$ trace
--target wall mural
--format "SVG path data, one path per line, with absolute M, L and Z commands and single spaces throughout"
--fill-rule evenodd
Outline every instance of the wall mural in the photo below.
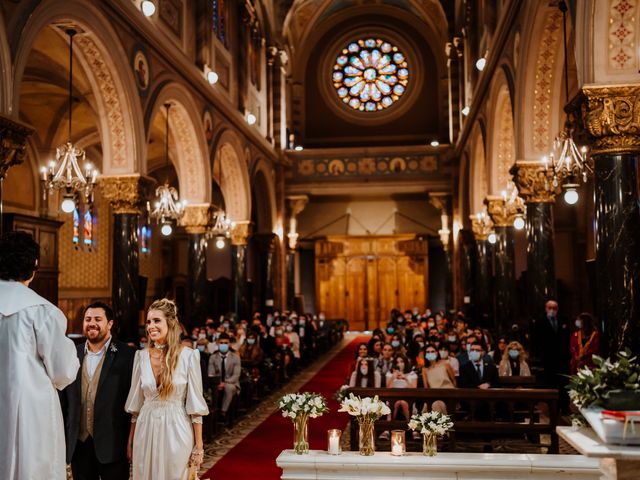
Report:
M 293 177 L 306 178 L 311 177 L 332 179 L 336 177 L 377 176 L 410 176 L 423 175 L 427 173 L 433 173 L 438 171 L 438 157 L 430 155 L 403 155 L 405 156 L 350 157 L 342 158 L 294 159 Z
M 149 90 L 150 80 L 150 69 L 146 54 L 143 47 L 141 45 L 137 45 L 133 50 L 132 61 L 132 68 L 133 66 L 135 80 L 141 96 L 145 96 Z

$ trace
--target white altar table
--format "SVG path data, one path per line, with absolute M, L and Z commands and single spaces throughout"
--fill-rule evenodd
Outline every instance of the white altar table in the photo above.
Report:
M 284 450 L 277 459 L 277 464 L 283 471 L 281 479 L 286 480 L 352 480 L 359 479 L 376 480 L 389 479 L 424 480 L 565 480 L 599 480 L 600 474 L 597 461 L 580 455 L 506 454 L 462 453 L 440 453 L 434 457 L 428 457 L 418 453 L 409 453 L 401 457 L 393 456 L 388 452 L 378 452 L 372 457 L 361 456 L 358 452 L 344 452 L 340 455 L 330 455 L 324 451 L 311 451 L 306 455 L 297 455 L 291 450 Z

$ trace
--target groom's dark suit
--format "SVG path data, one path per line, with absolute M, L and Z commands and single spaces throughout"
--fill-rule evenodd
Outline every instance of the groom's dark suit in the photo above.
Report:
M 62 392 L 61 396 L 65 425 L 67 462 L 72 464 L 74 480 L 95 479 L 100 478 L 104 480 L 129 480 L 129 469 L 127 457 L 127 445 L 131 418 L 124 408 L 131 382 L 134 355 L 135 350 L 113 337 L 99 366 L 99 376 L 95 381 L 95 399 L 92 406 L 86 399 L 85 410 L 89 405 L 90 413 L 82 412 L 83 387 L 87 397 L 87 381 L 85 361 L 85 343 L 78 345 L 77 352 L 81 367 L 75 381 Z M 82 439 L 84 429 L 93 432 L 86 438 Z M 83 426 L 83 420 L 93 424 Z

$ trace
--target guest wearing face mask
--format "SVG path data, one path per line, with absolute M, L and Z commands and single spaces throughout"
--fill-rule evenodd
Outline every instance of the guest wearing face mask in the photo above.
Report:
M 250 332 L 247 337 L 245 343 L 240 347 L 239 354 L 243 366 L 254 367 L 261 363 L 265 355 L 258 342 L 255 333 Z
M 280 366 L 281 375 L 284 380 L 289 378 L 289 372 L 293 356 L 291 348 L 291 342 L 288 336 L 285 335 L 284 328 L 283 326 L 278 326 L 275 331 L 275 343 L 276 347 L 274 355 L 274 362 Z
M 468 357 L 469 361 L 465 364 L 461 364 L 460 368 L 459 385 L 464 388 L 473 388 L 488 389 L 496 386 L 498 382 L 498 371 L 495 365 L 491 361 L 484 358 L 485 354 L 484 347 L 480 341 L 474 341 L 470 346 Z
M 600 355 L 600 335 L 598 329 L 596 328 L 594 319 L 589 313 L 580 313 L 575 321 L 575 330 L 572 334 L 570 341 L 570 350 L 571 354 L 570 369 L 571 374 L 577 373 L 578 369 L 585 367 L 594 368 L 595 366 L 592 359 L 593 355 Z
M 438 352 L 440 359 L 445 360 L 449 363 L 454 372 L 455 377 L 459 376 L 460 365 L 456 357 L 451 353 L 449 344 L 443 341 L 438 347 Z
M 391 336 L 390 343 L 392 347 L 394 350 L 394 356 L 401 355 L 406 355 L 406 349 L 403 343 L 403 341 L 402 336 L 398 334 L 395 334 Z
M 540 376 L 541 383 L 550 388 L 558 388 L 562 393 L 560 405 L 564 411 L 568 406 L 568 397 L 564 393 L 564 386 L 566 382 L 565 374 L 569 373 L 570 353 L 570 331 L 567 320 L 559 314 L 559 306 L 555 300 L 548 300 L 545 305 L 545 317 L 541 319 L 534 319 L 532 330 L 532 352 L 541 362 L 543 369 Z
M 213 385 L 222 395 L 222 400 L 220 412 L 220 416 L 223 421 L 226 421 L 227 412 L 234 396 L 238 394 L 240 390 L 241 361 L 237 353 L 230 348 L 230 341 L 229 337 L 226 333 L 221 335 L 218 341 L 218 351 L 209 358 L 208 374 L 209 378 L 218 381 L 217 385 Z
M 146 336 L 141 336 L 139 342 L 139 349 L 143 349 L 147 347 L 147 345 L 148 341 Z
M 391 371 L 393 363 L 393 347 L 388 343 L 384 343 L 382 349 L 382 353 L 380 357 L 376 361 L 376 368 L 380 373 L 384 377 L 387 373 Z
M 506 337 L 500 336 L 498 339 L 497 347 L 494 351 L 489 354 L 492 358 L 495 364 L 498 365 L 503 361 L 504 355 L 507 350 L 507 342 Z
M 425 348 L 425 365 L 422 371 L 422 375 L 424 388 L 456 388 L 456 383 L 455 372 L 448 361 L 448 357 L 442 358 L 435 346 L 430 344 Z M 439 400 L 433 402 L 431 409 L 446 414 L 447 411 L 445 403 Z
M 386 388 L 417 388 L 417 384 L 418 378 L 416 373 L 412 371 L 407 358 L 403 355 L 396 355 L 394 358 L 393 369 L 386 374 Z M 392 418 L 397 418 L 399 412 L 408 421 L 410 418 L 410 413 L 411 409 L 409 403 L 405 400 L 398 400 L 394 402 L 392 410 Z
M 386 328 L 386 336 L 385 341 L 389 343 L 390 343 L 392 337 L 396 332 L 397 331 L 396 326 L 394 323 L 390 323 Z
M 414 336 L 409 345 L 408 352 L 408 356 L 410 359 L 412 364 L 415 368 L 420 369 L 424 366 L 424 348 L 426 344 L 424 338 L 422 334 L 419 333 Z
M 528 363 L 528 356 L 522 345 L 516 341 L 511 341 L 505 348 L 502 359 L 499 365 L 499 376 L 531 376 L 530 369 Z
M 290 343 L 290 347 L 292 351 L 294 358 L 298 361 L 301 357 L 300 352 L 300 338 L 298 334 L 294 330 L 294 326 L 290 323 L 286 322 L 285 325 L 285 336 L 289 337 Z
M 356 368 L 351 374 L 349 384 L 350 387 L 372 388 L 380 388 L 381 384 L 381 375 L 375 368 L 371 359 L 363 358 L 358 361 Z

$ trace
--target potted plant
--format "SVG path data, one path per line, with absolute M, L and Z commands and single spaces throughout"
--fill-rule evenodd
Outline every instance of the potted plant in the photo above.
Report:
M 584 367 L 571 377 L 568 386 L 570 398 L 604 443 L 611 443 L 633 445 L 640 444 L 640 428 L 629 428 L 629 422 L 637 422 L 640 417 L 640 366 L 637 357 L 633 356 L 630 350 L 618 352 L 614 362 L 610 358 L 604 359 L 594 354 L 593 359 L 596 368 Z

